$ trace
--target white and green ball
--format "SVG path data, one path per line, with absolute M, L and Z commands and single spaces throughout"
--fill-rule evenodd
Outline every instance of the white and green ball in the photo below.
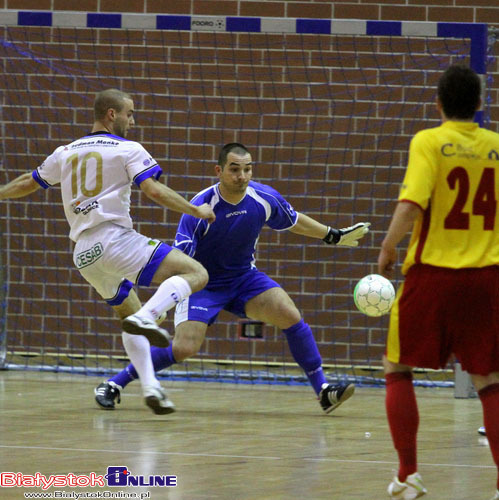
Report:
M 371 274 L 362 278 L 355 287 L 353 295 L 355 304 L 359 311 L 371 317 L 378 317 L 387 314 L 391 308 L 395 298 L 395 290 L 391 282 L 382 276 L 377 274 Z

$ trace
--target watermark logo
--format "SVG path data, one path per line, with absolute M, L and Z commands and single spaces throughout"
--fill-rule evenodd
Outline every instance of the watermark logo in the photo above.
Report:
M 33 475 L 26 475 L 22 473 L 2 472 L 0 475 L 0 487 L 33 487 L 42 488 L 42 490 L 46 490 L 51 487 L 105 487 L 104 476 L 95 474 L 93 471 L 88 475 L 76 475 L 72 473 L 64 475 L 54 475 L 46 476 L 38 472 Z
M 108 466 L 108 472 L 105 478 L 109 487 L 145 486 L 152 487 L 177 487 L 177 475 L 151 475 L 147 476 L 139 475 L 132 475 L 127 466 Z
M 178 485 L 176 475 L 133 475 L 127 466 L 108 466 L 106 475 L 99 475 L 94 472 L 84 475 L 77 475 L 70 473 L 63 475 L 53 475 L 47 476 L 38 472 L 32 475 L 24 474 L 20 472 L 0 472 L 0 487 L 5 488 L 19 487 L 24 488 L 41 488 L 45 493 L 26 493 L 24 497 L 37 498 L 43 494 L 42 498 L 139 498 L 150 498 L 149 492 L 141 493 L 130 492 L 125 494 L 121 491 L 81 492 L 63 492 L 59 491 L 45 492 L 51 488 L 71 487 L 75 488 L 96 487 L 123 487 L 174 487 Z

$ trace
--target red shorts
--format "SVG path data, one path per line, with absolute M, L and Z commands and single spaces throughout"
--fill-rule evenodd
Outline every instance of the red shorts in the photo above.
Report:
M 399 289 L 391 312 L 386 354 L 389 361 L 416 367 L 436 369 L 445 368 L 452 352 L 468 373 L 486 376 L 492 372 L 499 372 L 499 265 L 482 268 L 448 269 L 421 264 L 410 267 L 403 285 Z

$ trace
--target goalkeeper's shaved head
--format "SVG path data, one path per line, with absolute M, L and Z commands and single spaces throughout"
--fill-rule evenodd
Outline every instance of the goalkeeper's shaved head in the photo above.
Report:
M 230 152 L 238 155 L 243 156 L 250 153 L 244 145 L 240 143 L 229 143 L 224 145 L 221 150 L 219 154 L 218 161 L 218 165 L 223 169 L 227 161 L 227 158 Z

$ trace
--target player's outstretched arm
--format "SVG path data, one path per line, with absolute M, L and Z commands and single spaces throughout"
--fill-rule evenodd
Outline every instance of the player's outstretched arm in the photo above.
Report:
M 140 187 L 149 199 L 164 207 L 180 213 L 185 213 L 201 219 L 207 219 L 210 223 L 214 222 L 216 217 L 212 209 L 207 203 L 200 206 L 193 205 L 175 191 L 151 177 L 141 182 Z
M 10 182 L 0 187 L 0 200 L 12 198 L 19 198 L 24 197 L 36 191 L 41 187 L 33 178 L 31 172 L 28 172 L 19 176 Z
M 388 230 L 387 234 L 383 240 L 378 258 L 378 273 L 387 277 L 390 277 L 396 262 L 396 248 L 399 243 L 411 229 L 417 217 L 422 215 L 422 209 L 416 204 L 404 201 L 400 201 L 397 205 Z
M 359 241 L 369 231 L 370 223 L 368 222 L 361 222 L 345 228 L 337 229 L 329 227 L 327 235 L 323 239 L 326 243 L 341 246 L 356 247 L 359 245 Z
M 289 231 L 303 235 L 322 239 L 324 241 L 329 244 L 334 244 L 340 246 L 345 246 L 354 247 L 358 246 L 358 242 L 369 230 L 370 223 L 366 222 L 358 223 L 352 226 L 340 229 L 335 229 L 320 223 L 312 218 L 299 212 L 297 222 Z

